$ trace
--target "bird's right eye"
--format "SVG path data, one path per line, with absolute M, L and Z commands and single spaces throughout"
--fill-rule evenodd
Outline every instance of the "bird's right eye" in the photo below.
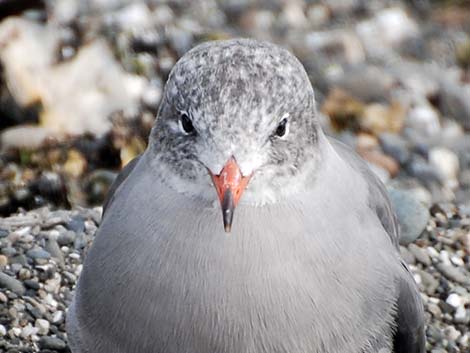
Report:
M 189 116 L 186 112 L 181 112 L 179 121 L 180 127 L 183 132 L 188 135 L 194 133 L 195 131 L 195 129 Z

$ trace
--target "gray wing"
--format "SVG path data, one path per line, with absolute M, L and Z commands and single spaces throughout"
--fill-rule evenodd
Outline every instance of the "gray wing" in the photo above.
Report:
M 406 272 L 406 276 L 401 276 L 399 284 L 399 297 L 397 303 L 396 330 L 394 337 L 394 353 L 425 353 L 425 334 L 424 311 L 423 304 L 413 277 L 406 264 L 402 260 L 402 264 Z
M 369 187 L 369 205 L 376 213 L 383 227 L 386 231 L 397 250 L 399 249 L 399 227 L 398 220 L 394 212 L 386 189 L 382 182 L 378 178 L 369 168 L 362 158 L 346 145 L 337 140 L 329 137 L 329 141 L 343 160 L 351 165 L 352 167 L 360 172 L 366 181 Z
M 393 345 L 394 345 L 394 353 L 425 353 L 425 334 L 424 311 L 422 301 L 416 284 L 406 264 L 402 260 L 402 265 L 403 269 L 398 276 L 398 286 L 399 292 L 397 302 L 397 311 L 395 320 L 396 328 Z M 399 250 L 399 242 L 400 230 L 398 221 L 393 209 L 386 189 L 382 183 L 373 173 L 368 167 L 366 163 L 352 150 L 344 144 L 336 140 L 328 138 L 337 152 L 341 157 L 355 169 L 359 171 L 366 180 L 369 186 L 369 205 L 376 213 L 383 227 L 386 231 L 395 247 Z
M 116 191 L 119 187 L 126 179 L 134 169 L 137 164 L 137 163 L 141 157 L 141 155 L 139 155 L 128 163 L 119 174 L 115 180 L 112 184 L 108 192 L 103 204 L 103 215 L 104 215 L 107 209 L 112 202 L 114 198 L 114 195 Z

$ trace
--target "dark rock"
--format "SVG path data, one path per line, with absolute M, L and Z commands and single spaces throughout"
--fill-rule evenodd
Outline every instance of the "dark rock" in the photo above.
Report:
M 25 291 L 25 289 L 22 283 L 15 278 L 12 277 L 2 272 L 0 272 L 0 287 L 8 289 L 13 292 L 19 295 L 23 295 Z
M 61 339 L 57 337 L 45 336 L 44 336 L 40 338 L 39 342 L 38 342 L 41 349 L 48 349 L 62 351 L 66 349 L 67 347 L 66 343 Z

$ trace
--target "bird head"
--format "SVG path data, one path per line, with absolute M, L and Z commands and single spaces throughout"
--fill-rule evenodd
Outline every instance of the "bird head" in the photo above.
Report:
M 196 47 L 183 56 L 175 65 L 168 78 L 156 122 L 152 131 L 149 148 L 154 152 L 159 164 L 167 170 L 166 181 L 172 188 L 191 197 L 209 200 L 219 198 L 225 230 L 230 232 L 235 208 L 240 201 L 260 205 L 278 201 L 290 193 L 298 191 L 293 183 L 296 178 L 301 178 L 306 165 L 315 160 L 317 141 L 320 129 L 317 124 L 313 90 L 304 68 L 296 58 L 286 50 L 269 43 L 245 39 L 208 42 Z

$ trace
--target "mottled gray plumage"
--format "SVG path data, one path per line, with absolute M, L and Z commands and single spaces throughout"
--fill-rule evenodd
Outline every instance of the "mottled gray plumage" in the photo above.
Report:
M 107 203 L 102 223 L 84 265 L 73 303 L 68 312 L 68 334 L 73 353 L 386 353 L 424 353 L 424 329 L 422 304 L 413 279 L 398 253 L 398 227 L 384 188 L 356 155 L 346 147 L 325 137 L 317 122 L 313 90 L 300 63 L 285 50 L 270 44 L 249 40 L 208 42 L 193 49 L 178 62 L 170 75 L 148 149 L 118 180 Z M 236 210 L 231 235 L 224 234 L 218 200 L 208 172 L 217 174 L 233 155 L 244 176 L 254 174 Z M 285 136 L 276 136 L 276 130 L 283 118 L 288 120 Z M 181 123 L 183 115 L 191 119 L 194 131 L 187 132 Z

